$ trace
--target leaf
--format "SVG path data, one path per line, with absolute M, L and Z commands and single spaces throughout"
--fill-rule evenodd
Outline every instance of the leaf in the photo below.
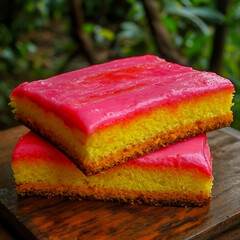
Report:
M 162 21 L 168 30 L 172 33 L 176 32 L 177 28 L 177 21 L 170 17 L 165 17 L 161 19 L 163 20 Z
M 192 4 L 194 5 L 205 4 L 209 4 L 209 0 L 191 0 Z
M 239 79 L 235 76 L 231 76 L 231 82 L 234 84 L 235 90 L 237 93 L 236 95 L 238 95 L 238 97 L 236 97 L 237 100 L 238 98 L 240 103 L 240 83 Z
M 230 125 L 233 127 L 239 130 L 240 130 L 240 121 L 239 123 L 240 115 L 240 94 L 238 93 L 236 93 L 234 97 L 234 102 L 235 104 L 232 108 L 234 120 L 232 124 Z
M 105 28 L 101 28 L 100 32 L 99 32 L 105 39 L 109 40 L 113 40 L 115 36 L 114 32 L 113 32 L 110 30 Z
M 37 46 L 31 42 L 29 42 L 26 44 L 27 52 L 32 54 L 37 52 Z
M 83 26 L 83 31 L 88 34 L 89 34 L 93 33 L 95 24 L 93 23 L 85 23 Z
M 13 52 L 11 48 L 7 47 L 5 48 L 1 51 L 0 52 L 0 57 L 2 57 L 4 59 L 10 61 L 8 62 L 13 62 L 15 57 Z
M 126 0 L 126 2 L 128 2 L 129 4 L 133 4 L 138 0 Z
M 195 14 L 189 11 L 188 8 L 182 6 L 175 3 L 170 3 L 165 6 L 165 10 L 168 12 L 166 13 L 178 15 L 188 19 L 194 23 L 204 34 L 209 35 L 210 33 L 209 27 Z
M 228 36 L 233 44 L 235 46 L 239 46 L 240 33 L 239 31 L 240 29 L 236 28 L 235 29 L 231 28 L 229 32 Z
M 199 7 L 195 8 L 188 8 L 189 11 L 194 14 L 200 17 L 215 23 L 219 23 L 220 24 L 224 22 L 224 18 L 225 18 L 223 14 L 214 9 L 207 7 Z
M 128 13 L 128 19 L 135 21 L 139 21 L 145 17 L 145 12 L 143 6 L 141 2 L 137 2 L 133 4 L 132 5 Z
M 121 28 L 122 30 L 123 31 L 119 32 L 118 36 L 119 40 L 121 38 L 128 38 L 137 40 L 138 39 L 142 39 L 143 37 L 142 30 L 141 32 L 140 26 L 139 26 L 133 22 L 124 22 L 121 24 Z
M 21 57 L 25 59 L 27 56 L 28 51 L 27 50 L 27 44 L 23 42 L 20 42 L 20 41 L 16 43 L 17 50 L 19 51 Z
M 185 44 L 186 48 L 185 51 L 185 55 L 189 57 L 190 58 L 199 54 L 200 53 L 204 45 L 209 41 L 209 37 L 205 35 L 201 34 L 192 33 L 188 34 L 187 34 L 185 38 Z
M 115 37 L 114 31 L 113 33 L 111 30 L 104 28 L 103 28 L 99 25 L 95 25 L 94 28 L 95 38 L 98 43 L 102 43 L 106 40 L 112 41 Z

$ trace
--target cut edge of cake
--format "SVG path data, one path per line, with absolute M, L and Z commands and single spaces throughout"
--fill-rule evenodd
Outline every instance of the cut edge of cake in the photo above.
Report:
M 213 178 L 211 172 L 211 168 L 212 162 L 209 149 L 206 140 L 206 136 L 200 136 L 194 139 L 176 144 L 171 147 L 163 149 L 144 157 L 133 160 L 93 176 L 87 177 L 63 154 L 42 138 L 31 132 L 21 137 L 13 152 L 12 167 L 16 184 L 17 193 L 22 196 L 62 197 L 72 199 L 89 199 L 115 201 L 135 204 L 162 205 L 185 206 L 202 206 L 208 203 L 211 198 L 211 190 Z M 192 150 L 192 155 L 185 155 L 181 153 L 166 157 L 161 157 L 159 151 L 169 151 L 177 146 L 179 149 L 192 141 L 198 141 L 200 150 Z M 199 166 L 203 163 L 204 172 Z M 191 161 L 195 162 L 195 165 L 191 165 Z M 161 160 L 156 160 L 158 156 Z M 150 159 L 153 163 L 145 159 Z

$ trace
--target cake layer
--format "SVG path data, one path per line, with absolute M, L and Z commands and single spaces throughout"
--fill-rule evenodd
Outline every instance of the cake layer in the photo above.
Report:
M 229 125 L 232 120 L 232 115 L 231 111 L 233 86 L 229 81 L 212 73 L 200 72 L 192 69 L 167 62 L 154 56 L 145 56 L 114 61 L 50 78 L 30 83 L 23 83 L 12 92 L 11 99 L 16 119 L 46 137 L 60 149 L 65 152 L 76 165 L 88 175 L 94 174 L 108 168 L 183 139 L 191 137 L 201 133 Z M 178 130 L 185 128 L 183 132 Z
M 211 95 L 207 95 L 197 99 L 192 99 L 177 105 L 168 106 L 152 112 L 152 114 L 139 117 L 103 130 L 96 133 L 90 136 L 85 135 L 77 129 L 66 128 L 62 120 L 58 118 L 55 114 L 47 112 L 25 99 L 18 100 L 18 111 L 15 116 L 20 121 L 32 129 L 49 139 L 50 137 L 51 142 L 70 157 L 75 164 L 88 175 L 91 175 L 118 164 L 153 151 L 179 141 L 213 130 L 230 125 L 232 118 L 232 113 L 228 111 L 230 107 L 232 94 L 228 92 L 224 91 L 223 92 L 215 93 Z M 20 112 L 24 112 L 23 116 Z
M 18 193 L 21 195 L 58 196 L 65 196 L 71 198 L 84 198 L 110 200 L 115 200 L 134 203 L 140 202 L 157 205 L 159 204 L 178 205 L 195 205 L 199 206 L 208 202 L 211 198 L 212 176 L 212 166 L 210 153 L 205 135 L 199 136 L 184 142 L 179 143 L 139 158 L 135 159 L 93 176 L 88 177 L 84 174 L 63 154 L 42 138 L 31 131 L 20 139 L 13 152 L 12 165 Z
M 94 66 L 53 77 L 45 80 L 41 80 L 29 83 L 23 83 L 11 92 L 11 98 L 20 97 L 25 97 L 38 104 L 47 111 L 52 112 L 59 116 L 68 127 L 75 127 L 87 134 L 93 134 L 97 129 L 111 125 L 122 120 L 138 114 L 142 112 L 146 112 L 157 107 L 188 99 L 194 96 L 199 96 L 207 93 L 216 92 L 224 89 L 228 89 L 233 93 L 233 86 L 230 81 L 212 73 L 196 71 L 189 67 L 185 67 L 168 62 L 155 56 L 144 56 L 140 57 L 135 57 L 118 60 Z

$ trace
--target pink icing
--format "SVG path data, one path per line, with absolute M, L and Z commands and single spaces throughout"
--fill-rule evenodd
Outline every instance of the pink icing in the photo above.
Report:
M 206 133 L 205 134 L 192 138 L 182 142 L 177 143 L 162 149 L 156 151 L 142 157 L 136 158 L 124 164 L 129 165 L 135 164 L 146 166 L 165 167 L 188 168 L 195 168 L 211 177 L 212 171 L 212 163 L 210 151 L 207 141 Z
M 208 177 L 212 177 L 212 166 L 211 157 L 206 135 L 205 134 L 185 141 L 174 144 L 166 148 L 161 149 L 149 154 L 142 157 L 137 158 L 121 165 L 116 166 L 114 169 L 118 169 L 125 165 L 126 166 L 156 167 L 159 168 L 173 167 L 187 169 L 196 169 L 207 175 Z M 77 168 L 66 156 L 45 140 L 39 136 L 32 132 L 31 132 L 21 137 L 13 152 L 12 164 L 14 164 L 18 161 L 28 161 L 30 162 L 37 161 L 37 159 L 45 159 L 46 162 L 51 163 L 51 162 L 65 165 L 67 166 Z
M 137 114 L 149 111 L 164 104 L 171 104 L 194 96 L 198 96 L 220 90 L 225 89 L 229 89 L 232 93 L 234 90 L 232 83 L 228 80 L 213 73 L 196 71 L 189 67 L 185 67 L 168 62 L 155 56 L 145 55 L 146 56 L 128 58 L 117 60 L 102 64 L 92 66 L 46 79 L 28 83 L 23 83 L 13 90 L 11 97 L 17 96 L 21 97 L 25 96 L 47 111 L 51 111 L 63 119 L 68 126 L 78 128 L 87 134 L 92 134 L 99 128 L 111 125 L 120 120 L 133 117 Z

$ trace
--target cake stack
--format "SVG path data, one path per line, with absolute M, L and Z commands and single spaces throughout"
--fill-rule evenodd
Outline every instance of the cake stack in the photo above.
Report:
M 191 68 L 167 62 L 155 56 L 146 56 L 127 58 L 93 66 L 46 79 L 28 83 L 23 83 L 13 90 L 10 96 L 15 118 L 34 131 L 21 137 L 13 152 L 12 167 L 15 179 L 17 192 L 23 196 L 36 196 L 77 198 L 105 200 L 116 200 L 120 202 L 135 203 L 144 203 L 154 205 L 200 206 L 208 203 L 211 198 L 212 176 L 212 160 L 207 142 L 206 132 L 230 125 L 232 118 L 231 106 L 234 89 L 230 81 L 213 73 L 196 71 Z

